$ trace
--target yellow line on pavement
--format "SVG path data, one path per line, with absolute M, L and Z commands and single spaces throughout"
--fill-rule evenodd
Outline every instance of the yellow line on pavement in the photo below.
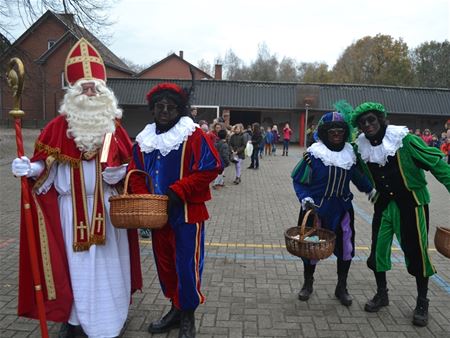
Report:
M 285 248 L 285 245 L 275 244 L 263 244 L 241 243 L 230 243 L 210 242 L 206 242 L 204 246 L 215 247 L 240 248 L 257 248 L 272 249 Z M 356 246 L 355 250 L 370 250 L 370 246 Z M 142 240 L 141 238 L 140 243 L 148 244 L 147 243 L 151 244 L 151 240 Z M 401 249 L 397 247 L 392 247 L 391 250 L 394 251 L 401 251 Z M 436 251 L 435 247 L 427 249 L 431 251 Z

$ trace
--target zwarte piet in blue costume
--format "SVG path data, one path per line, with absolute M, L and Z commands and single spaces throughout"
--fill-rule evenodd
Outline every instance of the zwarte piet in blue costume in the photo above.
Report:
M 201 291 L 201 282 L 204 260 L 204 235 L 205 221 L 209 217 L 205 204 L 211 197 L 209 186 L 221 168 L 221 163 L 217 152 L 207 136 L 189 116 L 189 92 L 173 83 L 164 83 L 153 87 L 147 95 L 149 106 L 155 117 L 155 123 L 148 124 L 136 137 L 136 144 L 133 149 L 133 158 L 129 167 L 146 171 L 152 179 L 155 194 L 164 194 L 169 197 L 168 208 L 168 222 L 162 229 L 152 230 L 152 246 L 160 283 L 163 293 L 172 303 L 171 310 L 159 320 L 151 323 L 148 329 L 150 333 L 168 332 L 171 328 L 180 326 L 179 337 L 195 337 L 195 324 L 194 311 L 206 299 Z M 132 174 L 131 186 L 133 193 L 148 193 L 150 188 L 144 177 Z
M 347 141 L 350 134 L 349 126 L 339 112 L 331 112 L 322 116 L 318 124 L 317 142 L 312 144 L 303 155 L 303 159 L 298 163 L 292 173 L 293 183 L 296 194 L 302 206 L 300 217 L 304 216 L 306 210 L 314 208 L 319 218 L 321 227 L 333 231 L 336 235 L 336 244 L 334 253 L 337 258 L 337 269 L 338 281 L 335 291 L 335 295 L 343 305 L 348 306 L 352 304 L 352 298 L 347 291 L 347 277 L 350 266 L 355 253 L 355 238 L 354 215 L 352 204 L 353 197 L 349 187 L 351 180 L 358 189 L 373 196 L 375 194 L 369 181 L 356 167 L 356 156 L 353 148 Z M 303 259 L 304 269 L 304 284 L 298 296 L 300 300 L 305 301 L 309 299 L 313 289 L 314 274 L 317 261 Z
M 450 166 L 442 160 L 443 154 L 436 148 L 427 146 L 422 139 L 409 133 L 407 127 L 386 124 L 385 119 L 387 112 L 382 104 L 374 102 L 365 102 L 358 106 L 352 114 L 352 125 L 363 130 L 356 142 L 363 170 L 371 180 L 379 193 L 375 204 L 372 225 L 372 239 L 371 252 L 367 262 L 369 268 L 374 271 L 377 285 L 377 294 L 364 306 L 367 312 L 377 312 L 380 308 L 389 304 L 386 276 L 386 271 L 391 270 L 391 245 L 395 234 L 404 254 L 408 272 L 416 278 L 418 295 L 413 317 L 413 325 L 424 326 L 428 324 L 428 279 L 436 272 L 428 253 L 429 205 L 430 199 L 424 170 L 429 171 L 450 191 Z

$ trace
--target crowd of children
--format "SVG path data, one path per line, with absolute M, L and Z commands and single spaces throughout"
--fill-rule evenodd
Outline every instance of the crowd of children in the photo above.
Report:
M 450 165 L 450 122 L 447 122 L 445 126 L 447 131 L 443 131 L 439 137 L 436 133 L 432 133 L 429 128 L 424 129 L 423 132 L 419 129 L 414 130 L 409 128 L 409 132 L 414 134 L 419 137 L 429 146 L 437 148 L 441 150 L 447 157 L 447 161 Z
M 259 169 L 259 160 L 264 156 L 276 156 L 277 146 L 283 136 L 283 152 L 282 156 L 288 156 L 288 145 L 292 131 L 287 123 L 284 127 L 283 134 L 281 136 L 276 125 L 264 127 L 257 123 L 249 124 L 245 130 L 242 122 L 231 126 L 226 126 L 224 122 L 220 120 L 214 120 L 211 126 L 204 120 L 199 120 L 199 125 L 207 134 L 219 153 L 222 161 L 223 169 L 233 164 L 235 171 L 235 178 L 233 182 L 235 185 L 241 183 L 241 174 L 242 164 L 246 156 L 252 161 L 247 169 Z M 213 183 L 212 188 L 219 191 L 224 185 L 224 176 L 222 172 Z

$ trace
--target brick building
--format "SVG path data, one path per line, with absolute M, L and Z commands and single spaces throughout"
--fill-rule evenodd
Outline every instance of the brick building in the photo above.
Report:
M 108 86 L 112 88 L 124 110 L 123 123 L 132 138 L 151 120 L 145 98 L 146 92 L 157 83 L 167 81 L 175 82 L 184 87 L 189 87 L 191 83 L 190 67 L 193 71 L 197 86 L 192 98 L 192 104 L 198 107 L 198 118 L 212 122 L 215 117 L 222 116 L 231 124 L 240 122 L 245 125 L 258 122 L 265 126 L 277 124 L 281 127 L 288 121 L 294 131 L 292 141 L 302 144 L 304 139 L 305 119 L 308 125 L 317 122 L 322 113 L 332 110 L 335 102 L 344 98 L 354 106 L 364 101 L 372 100 L 384 103 L 390 113 L 389 118 L 393 124 L 402 124 L 412 128 L 429 128 L 436 132 L 441 131 L 450 114 L 450 90 L 437 88 L 421 88 L 348 84 L 325 84 L 283 83 L 248 81 L 223 81 L 221 66 L 216 64 L 214 78 L 185 60 L 182 50 L 178 55 L 173 53 L 137 74 L 133 73 L 124 62 L 115 55 L 91 33 L 73 23 L 73 16 L 57 14 L 48 11 L 29 28 L 0 58 L 0 124 L 10 123 L 11 119 L 8 114 L 12 106 L 12 95 L 3 77 L 10 57 L 19 56 L 25 64 L 26 74 L 25 90 L 22 99 L 22 109 L 26 113 L 24 125 L 35 126 L 42 126 L 57 115 L 60 102 L 64 94 L 64 65 L 67 54 L 72 46 L 80 37 L 84 37 L 94 45 L 104 59 L 108 78 Z
M 48 10 L 12 44 L 0 58 L 0 72 L 2 77 L 0 81 L 0 123 L 7 124 L 11 119 L 8 113 L 12 106 L 12 95 L 4 77 L 9 61 L 11 57 L 18 57 L 23 61 L 26 73 L 25 88 L 22 98 L 22 109 L 26 114 L 23 125 L 42 126 L 57 115 L 60 103 L 64 94 L 64 66 L 66 57 L 70 49 L 79 38 L 84 37 L 93 44 L 100 53 L 104 61 L 108 77 L 123 78 L 129 78 L 134 74 L 123 61 L 122 61 L 91 33 L 75 24 L 72 15 L 56 14 Z
M 191 66 L 195 79 L 212 79 L 212 77 L 208 74 L 185 60 L 183 51 L 180 51 L 178 56 L 174 53 L 161 60 L 140 72 L 134 77 L 141 79 L 162 79 L 160 78 L 169 79 L 191 79 L 190 68 Z

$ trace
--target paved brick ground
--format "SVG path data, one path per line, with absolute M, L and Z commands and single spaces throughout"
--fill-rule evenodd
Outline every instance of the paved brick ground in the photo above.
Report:
M 243 169 L 242 184 L 233 186 L 234 173 L 232 167 L 226 170 L 226 187 L 219 191 L 213 191 L 213 200 L 208 203 L 211 219 L 207 224 L 206 262 L 203 279 L 203 290 L 208 300 L 195 312 L 199 337 L 450 337 L 450 261 L 435 251 L 433 241 L 430 240 L 431 256 L 439 272 L 430 282 L 430 324 L 425 328 L 416 328 L 411 323 L 411 315 L 415 305 L 415 281 L 405 270 L 402 253 L 394 246 L 392 271 L 387 274 L 391 304 L 378 313 L 370 314 L 363 311 L 364 303 L 374 294 L 375 286 L 372 273 L 366 267 L 370 234 L 371 207 L 363 194 L 355 193 L 356 234 L 357 254 L 350 270 L 349 289 L 354 298 L 353 305 L 348 308 L 341 306 L 334 296 L 336 277 L 335 259 L 331 258 L 320 263 L 317 269 L 314 294 L 307 303 L 297 300 L 297 293 L 301 287 L 302 265 L 299 259 L 289 254 L 285 249 L 283 231 L 296 224 L 299 205 L 291 185 L 290 172 L 299 159 L 301 148 L 292 147 L 289 158 L 280 156 L 263 158 L 258 171 Z M 0 337 L 39 337 L 38 322 L 17 317 L 16 312 L 17 301 L 18 229 L 19 182 L 10 174 L 10 162 L 14 156 L 14 137 L 11 130 L 0 129 L 0 235 Z M 149 337 L 146 328 L 149 322 L 159 317 L 171 307 L 161 293 L 151 252 L 151 243 L 144 239 L 141 244 L 144 287 L 141 293 L 137 294 L 131 307 L 124 337 Z M 449 193 L 430 175 L 429 186 L 432 193 L 430 238 L 433 239 L 435 226 L 449 224 Z M 25 144 L 29 155 L 37 130 L 25 130 Z M 48 322 L 52 338 L 56 336 L 59 324 Z M 156 337 L 177 337 L 177 330 L 167 334 Z

